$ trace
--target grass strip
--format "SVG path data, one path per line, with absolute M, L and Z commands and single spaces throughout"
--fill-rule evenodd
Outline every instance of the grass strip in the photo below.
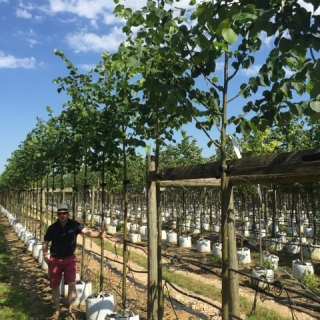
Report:
M 0 224 L 0 320 L 36 320 L 30 315 L 29 308 L 29 304 L 26 298 L 18 289 L 11 285 L 11 277 L 15 275 L 12 274 L 13 267 L 12 266 L 11 254 L 8 249 L 5 237 L 5 232 L 6 226 Z

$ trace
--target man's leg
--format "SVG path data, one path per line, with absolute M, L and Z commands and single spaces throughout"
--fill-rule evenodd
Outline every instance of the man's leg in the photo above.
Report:
M 58 286 L 53 288 L 52 289 L 52 297 L 54 305 L 56 309 L 56 311 L 60 313 L 60 287 Z
M 73 305 L 74 305 L 76 298 L 76 283 L 74 282 L 70 282 L 72 283 L 68 283 L 68 313 L 71 314 L 72 314 Z

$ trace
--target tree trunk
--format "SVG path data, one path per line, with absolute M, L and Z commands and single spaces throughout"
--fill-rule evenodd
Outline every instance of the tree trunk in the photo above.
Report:
M 240 316 L 240 312 L 239 291 L 238 293 L 239 286 L 238 273 L 231 270 L 238 270 L 237 247 L 235 229 L 234 201 L 233 200 L 233 188 L 228 185 L 226 193 L 227 191 L 229 201 L 227 222 L 228 226 L 229 258 L 229 277 L 230 285 L 229 283 L 230 288 L 229 297 L 230 302 L 229 309 L 230 314 L 228 318 L 231 320 L 235 318 L 231 315 Z
M 148 217 L 147 221 L 148 241 L 148 279 L 147 312 L 147 318 L 150 320 L 158 320 L 158 261 L 157 232 L 157 213 L 156 190 L 156 181 L 146 181 L 147 199 L 147 211 Z M 155 163 L 150 156 L 147 156 L 147 167 L 146 169 L 148 177 L 149 172 L 155 170 Z

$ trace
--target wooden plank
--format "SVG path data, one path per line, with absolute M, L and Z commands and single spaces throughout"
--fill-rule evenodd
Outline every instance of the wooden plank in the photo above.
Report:
M 320 148 L 300 151 L 247 158 L 237 159 L 227 161 L 227 175 L 233 185 L 250 184 L 257 184 L 276 183 L 278 184 L 300 182 L 316 182 L 320 181 Z M 166 169 L 161 171 L 160 175 L 156 176 L 154 172 L 149 173 L 148 178 L 153 181 L 158 178 L 161 182 L 161 186 L 172 186 L 185 185 L 183 181 L 186 180 L 186 185 L 190 186 L 219 186 L 219 178 L 221 174 L 220 162 L 211 163 Z M 173 183 L 168 183 L 168 181 L 176 181 Z M 199 179 L 199 183 L 195 181 Z
M 178 180 L 170 180 L 160 181 L 160 186 L 163 187 L 206 187 L 211 188 L 209 187 L 215 188 L 220 187 L 221 181 L 220 183 L 220 179 L 210 178 L 206 179 L 198 179 L 190 180 L 192 179 Z

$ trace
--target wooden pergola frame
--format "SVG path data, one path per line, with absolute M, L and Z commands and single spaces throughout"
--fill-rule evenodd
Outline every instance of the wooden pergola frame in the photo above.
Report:
M 147 190 L 148 230 L 148 319 L 156 320 L 161 319 L 163 314 L 162 293 L 162 284 L 158 283 L 162 280 L 161 266 L 161 248 L 159 238 L 161 221 L 158 215 L 157 194 L 161 187 L 177 187 L 181 186 L 198 187 L 220 187 L 222 173 L 226 172 L 228 189 L 228 199 L 223 199 L 229 203 L 228 212 L 224 213 L 228 232 L 227 239 L 222 239 L 222 243 L 232 248 L 232 252 L 236 252 L 235 248 L 233 202 L 233 187 L 244 185 L 271 184 L 282 184 L 316 182 L 320 182 L 320 148 L 307 150 L 247 158 L 228 160 L 225 168 L 218 162 L 164 169 L 156 173 L 153 157 L 147 156 L 146 180 Z M 222 294 L 222 303 L 223 307 L 222 319 L 227 320 L 231 314 L 239 316 L 238 274 L 229 270 L 229 278 L 222 278 L 222 290 L 227 287 L 228 294 Z M 238 270 L 237 258 L 232 255 L 227 257 L 228 265 L 223 265 L 222 273 L 227 272 L 226 268 Z M 223 310 L 228 310 L 227 314 Z

